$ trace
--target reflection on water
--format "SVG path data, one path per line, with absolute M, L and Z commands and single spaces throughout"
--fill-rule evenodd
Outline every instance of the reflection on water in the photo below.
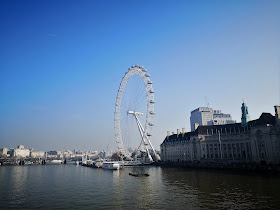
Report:
M 173 169 L 173 173 L 170 169 L 166 169 L 166 171 L 163 175 L 164 186 L 168 186 L 172 192 L 176 192 L 176 197 L 181 197 L 181 201 L 191 202 L 195 205 L 193 207 L 209 208 L 213 209 L 220 208 L 241 209 L 240 208 L 246 209 L 251 208 L 258 209 L 275 208 L 280 204 L 278 198 L 280 183 L 279 177 L 265 177 L 249 175 L 235 175 L 223 172 L 203 171 L 186 171 Z M 183 205 L 187 205 L 187 203 L 182 203 Z
M 11 204 L 14 205 L 19 205 L 25 201 L 24 198 L 25 189 L 27 188 L 27 178 L 28 170 L 29 169 L 25 170 L 21 167 L 15 167 L 14 173 L 10 174 L 11 178 L 9 181 L 11 190 L 9 192 L 8 196 L 11 196 L 12 200 Z M 14 181 L 11 181 L 12 180 Z
M 4 167 L 0 167 L 0 208 L 53 208 L 88 209 L 96 208 L 109 209 L 116 208 L 129 209 L 133 208 L 154 209 L 215 209 L 219 208 L 232 209 L 277 209 L 280 205 L 279 195 L 280 193 L 280 178 L 276 176 L 262 176 L 243 174 L 232 174 L 228 172 L 195 170 L 186 170 L 170 168 L 150 167 L 133 167 L 118 171 L 114 171 L 90 168 L 72 165 L 40 165 L 38 166 L 26 166 Z M 150 177 L 139 177 L 129 176 L 129 172 L 138 173 L 149 173 Z

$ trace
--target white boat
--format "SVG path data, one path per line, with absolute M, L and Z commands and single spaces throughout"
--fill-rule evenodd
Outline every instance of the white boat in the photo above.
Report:
M 121 168 L 120 164 L 117 162 L 103 162 L 102 167 L 102 169 L 117 170 Z
M 139 166 L 146 165 L 144 163 L 138 160 L 134 161 L 120 161 L 120 165 L 121 164 L 124 166 Z
M 62 164 L 64 162 L 61 160 L 52 160 L 48 163 L 53 164 Z
M 103 162 L 103 160 L 101 159 L 99 159 L 95 161 L 95 167 L 98 168 L 102 168 Z
M 95 164 L 93 160 L 87 160 L 86 162 L 86 166 L 94 166 Z

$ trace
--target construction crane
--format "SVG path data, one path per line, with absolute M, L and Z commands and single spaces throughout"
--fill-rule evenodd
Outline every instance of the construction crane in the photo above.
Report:
M 209 108 L 209 101 L 208 103 L 207 99 L 205 95 L 205 100 L 207 108 Z

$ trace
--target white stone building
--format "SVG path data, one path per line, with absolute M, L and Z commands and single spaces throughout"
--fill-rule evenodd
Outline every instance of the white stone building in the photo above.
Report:
M 177 134 L 169 135 L 170 131 L 161 146 L 161 157 L 163 161 L 179 162 L 184 161 L 218 162 L 237 162 L 246 163 L 251 162 L 257 163 L 264 162 L 272 164 L 280 164 L 280 106 L 275 106 L 275 116 L 273 116 L 269 113 L 263 113 L 259 119 L 247 122 L 247 126 L 243 126 L 239 123 L 222 125 L 217 125 L 199 126 L 195 131 L 186 133 L 177 131 Z
M 73 151 L 69 150 L 65 150 L 61 153 L 63 153 L 63 157 L 68 157 L 66 158 L 73 156 Z
M 8 148 L 0 148 L 0 154 L 4 156 L 7 156 L 8 150 Z
M 23 145 L 19 145 L 16 149 L 12 149 L 11 152 L 11 157 L 19 157 L 23 158 L 31 156 L 30 155 L 30 151 L 29 149 L 25 149 Z
M 30 157 L 35 158 L 40 158 L 45 157 L 45 152 L 43 151 L 38 151 L 32 150 L 30 153 Z

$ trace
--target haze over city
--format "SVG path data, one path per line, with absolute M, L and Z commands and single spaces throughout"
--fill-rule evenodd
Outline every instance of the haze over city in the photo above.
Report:
M 129 67 L 136 64 L 142 65 L 149 71 L 155 92 L 155 124 L 151 141 L 157 150 L 166 136 L 166 131 L 174 131 L 178 128 L 190 131 L 190 112 L 198 107 L 207 106 L 231 114 L 233 120 L 240 122 L 243 98 L 247 105 L 251 119 L 256 119 L 264 112 L 274 113 L 273 106 L 280 103 L 280 1 L 176 1 L 176 3 L 169 1 L 86 1 L 82 2 L 72 1 L 37 1 L 1 1 L 0 6 L 0 90 L 0 146 L 10 148 L 22 144 L 27 148 L 34 148 L 42 150 L 63 149 L 101 150 L 107 148 L 116 149 L 114 130 L 114 114 L 117 92 L 122 78 Z

